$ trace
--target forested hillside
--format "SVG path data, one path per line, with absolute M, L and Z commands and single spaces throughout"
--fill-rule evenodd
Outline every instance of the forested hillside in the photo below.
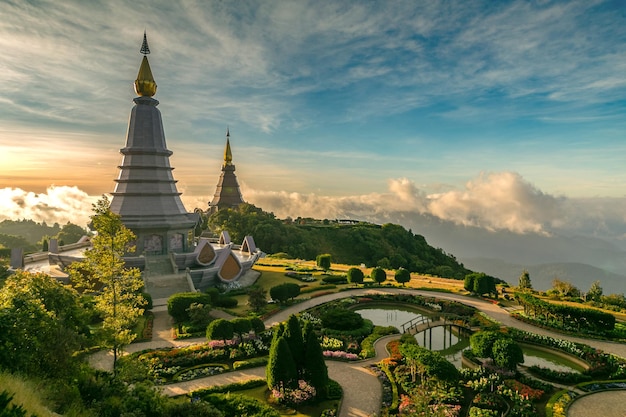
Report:
M 0 221 L 0 247 L 9 248 L 23 248 L 26 253 L 42 250 L 42 243 L 44 239 L 57 238 L 61 244 L 67 244 L 76 242 L 84 235 L 88 233 L 86 229 L 71 223 L 61 226 L 57 223 L 51 226 L 44 223 L 38 223 L 32 220 L 21 220 L 17 221 L 9 220 Z
M 462 279 L 469 271 L 452 256 L 440 249 L 429 246 L 423 236 L 416 235 L 400 226 L 394 224 L 376 225 L 364 223 L 346 224 L 326 220 L 322 221 L 285 221 L 277 219 L 273 214 L 249 204 L 243 204 L 237 209 L 220 210 L 208 219 L 208 227 L 217 234 L 226 229 L 234 242 L 241 242 L 246 234 L 252 235 L 258 247 L 268 254 L 283 252 L 291 257 L 310 260 L 323 253 L 331 253 L 333 262 L 349 264 L 364 264 L 369 267 L 376 266 L 395 269 L 403 267 L 413 272 L 437 275 L 443 277 Z

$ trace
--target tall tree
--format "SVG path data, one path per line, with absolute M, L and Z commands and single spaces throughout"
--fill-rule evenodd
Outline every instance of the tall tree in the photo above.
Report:
M 90 292 L 94 292 L 97 308 L 103 316 L 103 331 L 107 345 L 113 349 L 114 373 L 116 375 L 117 359 L 124 346 L 130 344 L 136 336 L 132 330 L 138 319 L 144 312 L 145 299 L 140 294 L 143 284 L 140 271 L 136 268 L 126 268 L 124 258 L 124 254 L 134 252 L 135 248 L 131 243 L 136 239 L 134 233 L 125 227 L 120 216 L 110 211 L 108 199 L 104 195 L 93 207 L 94 213 L 91 217 L 91 222 L 96 234 L 91 240 L 92 246 L 86 251 L 84 260 L 70 265 L 69 272 L 72 282 L 78 287 Z
M 269 389 L 279 388 L 290 388 L 294 386 L 297 381 L 297 372 L 296 365 L 293 359 L 288 343 L 282 335 L 271 344 L 268 362 L 266 369 L 266 378 Z
M 264 288 L 260 287 L 253 287 L 248 289 L 247 293 L 248 297 L 248 304 L 253 312 L 258 313 L 263 311 L 267 304 L 267 297 L 266 299 L 267 292 Z
M 587 300 L 598 301 L 600 301 L 603 294 L 603 290 L 600 284 L 600 281 L 597 280 L 592 283 L 590 288 L 588 291 L 587 296 Z
M 304 350 L 305 346 L 303 338 L 302 331 L 299 321 L 296 315 L 293 314 L 289 316 L 286 329 L 284 336 L 289 345 L 291 353 L 297 369 L 299 377 L 302 374 L 305 364 Z
M 310 322 L 306 322 L 305 329 L 306 338 L 305 342 L 304 359 L 305 366 L 304 373 L 305 378 L 316 390 L 316 396 L 320 399 L 325 399 L 328 394 L 328 384 L 329 380 L 327 367 L 325 363 L 321 346 L 318 338 Z
M 529 273 L 526 269 L 524 269 L 518 280 L 518 288 L 521 290 L 532 290 L 532 285 Z

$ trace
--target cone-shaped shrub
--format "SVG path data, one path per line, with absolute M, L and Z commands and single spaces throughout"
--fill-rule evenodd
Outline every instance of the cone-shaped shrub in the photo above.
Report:
M 305 364 L 304 375 L 306 380 L 315 388 L 319 399 L 323 399 L 327 398 L 329 380 L 327 367 L 325 363 L 323 353 L 317 336 L 311 327 L 305 329 L 307 337 L 305 348 Z
M 271 345 L 268 363 L 266 369 L 266 376 L 267 384 L 270 389 L 277 388 L 287 388 L 294 387 L 297 382 L 297 370 L 288 344 L 284 337 L 280 336 Z
M 295 315 L 291 315 L 288 320 L 284 336 L 288 344 L 299 375 L 302 376 L 305 362 L 304 354 L 305 346 L 302 334 L 302 330 L 298 319 Z

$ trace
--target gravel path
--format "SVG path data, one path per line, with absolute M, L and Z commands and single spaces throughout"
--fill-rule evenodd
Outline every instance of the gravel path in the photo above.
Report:
M 335 293 L 307 300 L 281 311 L 265 321 L 267 327 L 287 320 L 290 315 L 327 302 L 346 297 L 373 294 L 410 294 L 427 296 L 456 301 L 475 307 L 503 325 L 531 332 L 586 344 L 610 353 L 626 358 L 626 344 L 592 340 L 558 334 L 513 319 L 506 310 L 488 301 L 462 295 L 394 288 L 383 289 L 357 289 Z M 377 362 L 387 356 L 386 347 L 387 342 L 399 336 L 395 335 L 380 339 L 376 344 L 376 357 L 365 361 L 347 362 L 327 361 L 330 377 L 339 383 L 345 390 L 339 417 L 369 417 L 377 415 L 380 410 L 382 392 L 380 383 L 374 374 L 367 369 L 368 365 Z M 265 377 L 265 367 L 259 367 L 168 385 L 161 387 L 165 395 L 174 396 L 215 385 L 221 385 Z M 153 309 L 155 315 L 152 342 L 130 344 L 125 351 L 129 352 L 173 346 L 186 346 L 205 342 L 206 338 L 189 339 L 182 341 L 173 340 L 171 332 L 171 320 L 164 306 Z M 619 407 L 626 407 L 626 392 L 617 391 L 603 399 L 594 396 L 600 393 L 583 397 L 574 402 L 568 417 L 584 417 L 592 414 L 581 414 L 584 407 L 589 407 L 589 401 L 593 401 L 593 416 L 611 417 L 615 416 L 624 417 L 626 413 Z M 90 364 L 96 368 L 106 370 L 112 370 L 112 355 L 108 352 L 103 351 L 93 354 L 89 359 Z M 595 398 L 605 402 L 601 406 L 622 410 L 621 414 L 607 414 L 598 411 Z

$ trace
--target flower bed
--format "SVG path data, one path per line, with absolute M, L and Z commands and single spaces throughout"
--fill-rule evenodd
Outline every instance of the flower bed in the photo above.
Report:
M 360 360 L 361 358 L 356 354 L 343 351 L 337 351 L 325 350 L 327 351 L 323 351 L 323 355 L 325 358 L 341 360 L 347 361 L 351 361 Z
M 205 377 L 215 375 L 224 372 L 225 369 L 223 365 L 202 365 L 202 366 L 191 368 L 180 372 L 173 376 L 173 380 L 178 382 L 182 381 L 186 381 Z

